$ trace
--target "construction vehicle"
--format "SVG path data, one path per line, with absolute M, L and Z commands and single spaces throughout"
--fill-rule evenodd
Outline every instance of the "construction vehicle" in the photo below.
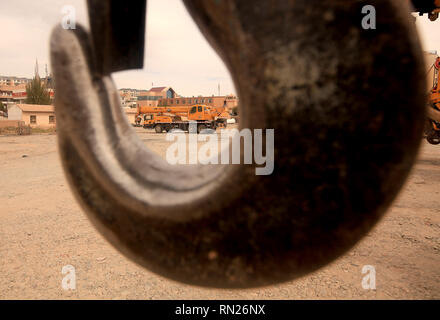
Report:
M 440 57 L 437 58 L 433 66 L 434 70 L 433 86 L 432 87 L 429 98 L 428 113 L 428 117 L 425 129 L 425 133 L 427 141 L 431 144 L 440 144 Z
M 175 115 L 183 117 L 188 117 L 189 120 L 211 120 L 209 121 L 215 120 L 217 124 L 217 127 L 227 127 L 227 120 L 231 118 L 230 114 L 227 112 L 225 107 L 218 107 L 208 106 L 204 105 L 209 114 L 202 114 L 198 113 L 195 115 L 190 113 L 194 106 L 195 105 L 181 106 L 159 106 L 155 107 L 151 106 L 138 106 L 136 118 L 136 122 L 140 124 L 145 115 L 149 115 L 166 114 Z
M 218 112 L 211 107 L 206 105 L 194 105 L 187 107 L 143 107 L 140 111 L 148 111 L 143 115 L 144 123 L 143 127 L 146 129 L 155 129 L 156 133 L 168 132 L 174 129 L 179 129 L 185 131 L 189 131 L 193 128 L 197 133 L 201 133 L 203 130 L 210 129 L 215 130 L 219 125 Z M 183 108 L 189 109 L 185 115 L 186 119 L 182 119 Z M 194 123 L 194 127 L 190 127 L 190 123 Z

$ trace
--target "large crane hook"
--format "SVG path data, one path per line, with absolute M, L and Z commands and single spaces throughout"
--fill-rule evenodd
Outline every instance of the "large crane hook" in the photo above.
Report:
M 111 72 L 142 67 L 145 18 L 145 1 L 110 1 L 88 0 L 91 31 L 55 29 L 51 39 L 51 56 L 56 88 L 55 99 L 59 148 L 64 169 L 73 191 L 97 229 L 120 251 L 149 270 L 178 281 L 203 286 L 230 288 L 246 288 L 273 284 L 293 279 L 318 269 L 347 251 L 370 230 L 387 209 L 401 188 L 415 160 L 425 120 L 425 82 L 421 50 L 409 8 L 399 0 L 340 1 L 328 0 L 221 0 L 216 1 L 184 0 L 185 5 L 202 32 L 229 69 L 240 98 L 241 128 L 275 129 L 275 169 L 271 176 L 256 176 L 252 165 L 208 166 L 172 166 L 146 148 L 131 128 L 122 111 L 118 94 L 111 78 Z M 376 7 L 377 29 L 362 29 L 363 5 Z

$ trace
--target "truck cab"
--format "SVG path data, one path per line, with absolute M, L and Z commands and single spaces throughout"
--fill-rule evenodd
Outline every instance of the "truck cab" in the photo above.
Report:
M 201 121 L 205 120 L 206 121 L 210 121 L 215 120 L 212 112 L 212 108 L 208 106 L 204 105 L 196 105 L 192 106 L 188 113 L 188 120 L 195 121 Z

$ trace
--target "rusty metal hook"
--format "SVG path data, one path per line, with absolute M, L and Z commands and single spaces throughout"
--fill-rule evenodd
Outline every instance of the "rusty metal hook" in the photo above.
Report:
M 305 0 L 248 1 L 230 0 L 215 1 L 185 0 L 185 4 L 198 26 L 229 68 L 241 100 L 242 128 L 275 128 L 275 170 L 271 176 L 256 176 L 252 166 L 190 166 L 183 168 L 169 165 L 145 147 L 130 127 L 121 110 L 119 97 L 110 76 L 112 71 L 142 66 L 142 58 L 134 49 L 143 52 L 143 14 L 136 16 L 134 25 L 142 30 L 126 44 L 125 54 L 118 47 L 125 41 L 115 34 L 115 19 L 132 20 L 133 16 L 122 18 L 113 11 L 146 7 L 143 1 L 127 4 L 115 10 L 117 1 L 88 1 L 91 14 L 92 36 L 82 29 L 72 30 L 55 29 L 51 39 L 51 56 L 56 86 L 56 107 L 59 148 L 66 175 L 77 198 L 98 230 L 117 248 L 136 262 L 161 275 L 190 284 L 215 287 L 240 288 L 268 285 L 293 279 L 322 267 L 348 250 L 369 231 L 386 210 L 400 189 L 415 159 L 420 142 L 425 118 L 424 76 L 420 46 L 408 9 L 396 0 L 369 0 L 377 9 L 377 30 L 363 30 L 361 25 L 363 1 Z

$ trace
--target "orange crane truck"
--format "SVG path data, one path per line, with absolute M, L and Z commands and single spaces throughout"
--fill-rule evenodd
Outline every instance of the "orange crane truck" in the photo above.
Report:
M 428 118 L 427 125 L 425 131 L 427 141 L 431 144 L 440 144 L 440 57 L 438 57 L 434 64 L 434 77 L 433 86 L 430 93 L 429 99 L 428 114 Z
M 179 129 L 185 131 L 191 130 L 190 123 L 196 123 L 197 134 L 206 129 L 210 129 L 215 130 L 222 121 L 221 115 L 212 107 L 205 105 L 195 105 L 187 107 L 138 107 L 138 116 L 143 114 L 144 123 L 143 127 L 146 129 L 155 129 L 156 133 L 167 132 L 173 129 Z M 184 115 L 187 119 L 181 119 Z

